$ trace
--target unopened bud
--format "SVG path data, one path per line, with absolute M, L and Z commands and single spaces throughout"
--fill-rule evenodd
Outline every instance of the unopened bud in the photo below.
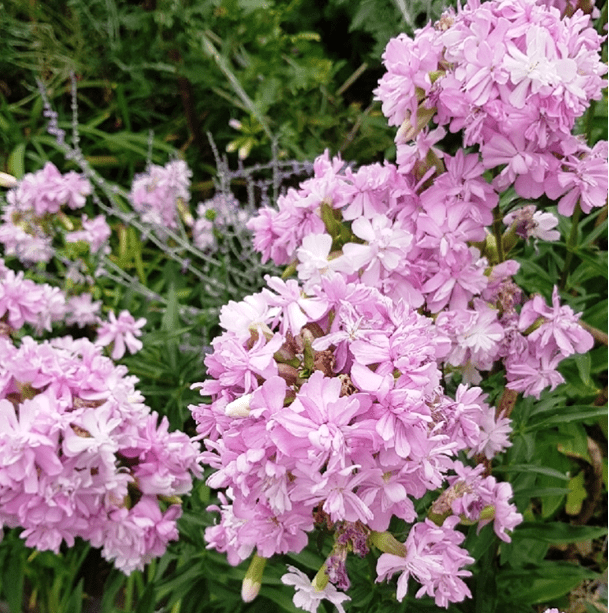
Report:
M 485 507 L 484 507 L 481 512 L 479 517 L 479 521 L 488 520 L 492 520 L 495 518 L 496 510 L 494 506 L 493 505 L 489 505 Z
M 414 139 L 429 122 L 436 113 L 436 109 L 434 106 L 431 109 L 425 108 L 422 104 L 417 108 L 416 121 L 415 125 L 412 124 L 410 116 L 406 118 L 398 130 L 396 136 L 396 143 L 406 143 Z
M 187 204 L 183 198 L 177 198 L 176 204 L 178 212 L 181 218 L 186 226 L 191 227 L 194 225 L 194 219 Z
M 313 579 L 312 584 L 316 591 L 323 591 L 329 583 L 329 576 L 327 572 L 327 566 L 325 562 Z
M 406 557 L 407 551 L 405 544 L 398 541 L 393 535 L 388 532 L 381 532 L 372 531 L 370 534 L 369 539 L 372 544 L 384 553 L 389 553 L 401 557 Z
M 278 375 L 285 380 L 288 386 L 292 387 L 300 381 L 299 373 L 297 369 L 291 365 L 279 363 L 277 366 L 278 368 Z
M 251 324 L 249 328 L 250 336 L 245 346 L 249 349 L 253 347 L 260 338 L 260 333 L 264 336 L 267 341 L 271 340 L 273 338 L 274 334 L 267 324 L 262 322 L 258 322 Z
M 247 603 L 254 600 L 260 591 L 262 578 L 266 562 L 266 558 L 261 557 L 256 554 L 254 554 L 247 571 L 242 584 L 241 596 L 243 601 Z
M 18 184 L 18 180 L 13 176 L 4 172 L 0 172 L 0 186 L 10 188 L 16 187 Z
M 226 405 L 225 410 L 225 414 L 230 417 L 241 418 L 248 417 L 250 413 L 250 402 L 252 397 L 251 393 L 243 396 L 233 401 Z

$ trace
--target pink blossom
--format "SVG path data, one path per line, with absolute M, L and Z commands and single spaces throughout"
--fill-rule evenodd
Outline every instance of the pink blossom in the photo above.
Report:
M 95 324 L 98 320 L 98 314 L 101 307 L 101 301 L 92 302 L 92 295 L 89 293 L 83 293 L 83 294 L 71 297 L 67 302 L 66 309 L 68 314 L 65 320 L 67 325 L 76 325 L 81 328 L 91 324 Z
M 447 607 L 450 602 L 459 602 L 472 595 L 461 577 L 471 576 L 471 571 L 462 570 L 462 567 L 474 562 L 473 558 L 467 555 L 466 551 L 458 546 L 464 539 L 464 535 L 453 529 L 459 520 L 456 516 L 445 521 L 440 528 L 427 519 L 424 523 L 418 523 L 413 526 L 406 542 L 406 557 L 401 557 L 387 553 L 382 554 L 377 563 L 377 583 L 399 571 L 397 595 L 398 601 L 402 601 L 408 590 L 408 580 L 411 575 L 422 585 L 415 596 L 420 597 L 425 594 L 433 596 L 438 606 Z
M 528 205 L 509 213 L 504 217 L 503 222 L 508 226 L 514 225 L 516 233 L 526 240 L 531 237 L 547 241 L 555 241 L 560 239 L 560 232 L 553 229 L 558 225 L 559 221 L 552 213 L 547 212 L 537 211 L 534 205 Z
M 82 216 L 82 230 L 76 232 L 72 232 L 66 235 L 66 241 L 69 242 L 83 241 L 89 244 L 92 253 L 97 253 L 107 241 L 112 233 L 104 215 L 100 215 L 93 219 L 89 220 L 86 214 Z
M 143 347 L 142 343 L 138 338 L 142 333 L 140 329 L 146 324 L 146 318 L 140 318 L 136 321 L 129 312 L 125 310 L 119 314 L 118 320 L 112 311 L 110 311 L 108 322 L 103 323 L 98 330 L 98 334 L 96 344 L 100 346 L 107 346 L 113 343 L 112 359 L 119 359 L 125 354 L 126 348 L 131 353 L 135 353 Z

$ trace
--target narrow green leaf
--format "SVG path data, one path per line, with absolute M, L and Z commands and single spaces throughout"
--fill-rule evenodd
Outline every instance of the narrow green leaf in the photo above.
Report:
M 542 498 L 552 496 L 561 496 L 569 493 L 569 488 L 551 487 L 545 488 L 528 488 L 520 490 L 514 492 L 514 497 L 520 497 L 525 499 L 536 498 Z
M 514 535 L 523 538 L 535 539 L 541 541 L 552 544 L 563 544 L 591 540 L 605 536 L 608 530 L 604 527 L 586 526 L 576 526 L 562 522 L 524 522 L 515 529 Z
M 518 465 L 506 466 L 500 466 L 493 469 L 497 472 L 518 473 L 536 473 L 560 479 L 568 482 L 569 477 L 563 473 L 548 467 L 525 464 L 516 464 Z
M 577 405 L 568 409 L 573 409 L 565 413 L 556 415 L 535 423 L 525 426 L 528 432 L 536 431 L 560 424 L 581 421 L 607 416 L 607 407 L 593 407 L 590 405 Z
M 2 585 L 3 589 L 10 613 L 21 613 L 23 604 L 24 570 L 25 565 L 24 552 L 20 551 L 18 556 L 10 560 L 3 573 L 2 580 Z
M 544 603 L 558 598 L 568 593 L 579 585 L 583 580 L 596 578 L 597 574 L 580 566 L 562 562 L 545 562 L 540 565 L 532 565 L 523 569 L 505 570 L 499 573 L 497 578 L 498 590 L 504 600 L 511 599 L 515 602 L 525 602 L 531 604 Z
M 8 173 L 14 176 L 18 179 L 21 179 L 25 173 L 25 153 L 26 143 L 22 142 L 16 145 L 9 156 L 7 164 Z

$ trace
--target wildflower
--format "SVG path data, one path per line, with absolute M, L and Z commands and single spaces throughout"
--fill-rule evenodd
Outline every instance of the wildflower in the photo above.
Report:
M 464 540 L 465 536 L 454 529 L 459 520 L 455 517 L 451 517 L 440 528 L 428 520 L 414 525 L 406 542 L 406 556 L 402 557 L 384 552 L 377 561 L 377 583 L 397 572 L 401 573 L 397 583 L 397 599 L 401 602 L 408 591 L 408 580 L 412 575 L 422 586 L 415 595 L 419 597 L 426 594 L 434 597 L 438 606 L 447 607 L 450 602 L 459 602 L 472 595 L 461 577 L 470 576 L 471 572 L 461 568 L 475 561 L 458 545 Z
M 142 343 L 138 338 L 142 333 L 140 329 L 144 326 L 146 322 L 145 318 L 141 318 L 136 321 L 128 311 L 124 310 L 119 315 L 118 320 L 112 311 L 109 314 L 109 320 L 101 325 L 99 329 L 96 344 L 100 346 L 107 346 L 113 343 L 112 359 L 120 359 L 128 348 L 130 353 L 135 353 L 143 347 Z
M 287 567 L 290 572 L 282 576 L 281 581 L 286 585 L 291 585 L 295 587 L 296 592 L 293 598 L 294 605 L 310 613 L 316 613 L 320 602 L 323 600 L 329 600 L 335 606 L 339 613 L 345 613 L 342 603 L 351 600 L 349 596 L 337 590 L 333 584 L 328 582 L 323 589 L 318 589 L 303 572 L 293 566 L 289 565 Z
M 101 301 L 92 302 L 92 295 L 89 293 L 84 293 L 80 295 L 71 297 L 67 302 L 66 306 L 67 314 L 65 321 L 67 325 L 76 325 L 81 328 L 94 324 L 98 321 L 98 314 L 101 307 Z
M 82 216 L 82 230 L 66 234 L 66 242 L 72 242 L 83 241 L 89 244 L 92 253 L 97 253 L 107 241 L 112 233 L 104 215 L 100 215 L 93 219 L 89 220 L 86 214 Z

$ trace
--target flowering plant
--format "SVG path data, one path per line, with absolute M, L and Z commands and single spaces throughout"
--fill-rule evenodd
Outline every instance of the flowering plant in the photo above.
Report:
M 590 101 L 600 97 L 605 69 L 598 56 L 601 40 L 581 12 L 562 19 L 557 9 L 530 0 L 471 2 L 410 37 L 402 35 L 389 43 L 384 57 L 387 69 L 376 93 L 391 124 L 397 126 L 397 162 L 352 168 L 326 153 L 314 163 L 314 176 L 280 198 L 277 209 L 266 207 L 249 224 L 262 257 L 286 268 L 283 278 L 268 276 L 265 290 L 223 307 L 219 321 L 224 330 L 205 361 L 210 379 L 198 385 L 212 403 L 190 407 L 206 447 L 203 458 L 214 470 L 206 483 L 220 492 L 219 523 L 205 530 L 208 546 L 225 553 L 233 566 L 254 555 L 243 584 L 243 599 L 252 600 L 260 589 L 264 561 L 276 555 L 302 552 L 314 530 L 332 534 L 333 544 L 312 583 L 293 565 L 281 581 L 296 587 L 295 606 L 314 612 L 324 597 L 342 611 L 350 583 L 346 564 L 349 553 L 364 557 L 377 549 L 377 582 L 398 574 L 397 599 L 404 599 L 412 577 L 420 586 L 415 596 L 430 595 L 441 608 L 472 596 L 465 580 L 471 563 L 459 525 L 492 523 L 495 534 L 504 542 L 523 518 L 511 501 L 512 486 L 492 475 L 492 459 L 510 446 L 510 415 L 519 393 L 536 398 L 565 381 L 556 367 L 565 357 L 590 351 L 594 341 L 571 308 L 562 304 L 555 286 L 550 307 L 540 295 L 528 296 L 513 280 L 521 264 L 507 257 L 519 239 L 557 240 L 558 218 L 520 199 L 545 196 L 557 200 L 561 216 L 605 205 L 607 189 L 606 142 L 590 148 L 570 132 Z M 480 385 L 490 372 L 503 373 L 505 389 L 493 408 Z M 448 131 L 463 134 L 463 147 L 451 154 L 439 147 Z M 396 540 L 390 529 L 401 519 L 407 541 Z
M 73 547 L 76 536 L 86 540 L 96 547 L 102 547 L 102 555 L 127 575 L 164 552 L 169 541 L 178 539 L 176 520 L 181 515 L 180 496 L 191 491 L 193 476 L 200 476 L 198 444 L 181 432 L 169 432 L 167 417 L 158 422 L 158 415 L 150 410 L 134 387 L 137 379 L 102 353 L 102 346 L 114 341 L 113 359 L 121 356 L 126 343 L 132 351 L 138 342 L 128 330 L 130 314 L 125 312 L 101 329 L 97 345 L 85 338 L 59 337 L 41 342 L 26 334 L 25 325 L 49 329 L 65 317 L 66 299 L 59 289 L 25 280 L 22 273 L 16 275 L 0 261 L 0 311 L 2 318 L 0 343 L 0 525 L 23 528 L 21 536 L 29 547 L 58 552 L 62 541 Z M 122 325 L 122 331 L 111 331 L 112 325 Z

